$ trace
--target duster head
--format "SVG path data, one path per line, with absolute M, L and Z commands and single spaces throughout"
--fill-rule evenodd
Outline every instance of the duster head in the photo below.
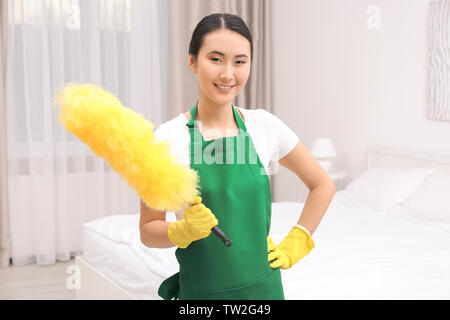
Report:
M 147 206 L 163 211 L 176 211 L 188 207 L 199 194 L 197 187 L 198 183 L 198 176 L 196 171 L 186 167 L 182 164 L 175 162 L 171 155 L 168 142 L 156 142 L 153 130 L 154 126 L 141 115 L 123 106 L 115 96 L 101 88 L 91 84 L 85 84 L 81 85 L 72 83 L 63 88 L 54 98 L 54 103 L 60 106 L 60 121 L 66 130 L 78 137 L 91 148 L 95 154 L 105 159 L 111 168 L 119 174 L 137 193 Z

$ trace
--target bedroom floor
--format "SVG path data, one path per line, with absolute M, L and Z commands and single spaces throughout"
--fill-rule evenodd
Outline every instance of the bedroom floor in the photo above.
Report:
M 75 260 L 72 259 L 63 263 L 59 261 L 52 265 L 46 266 L 40 266 L 35 264 L 31 264 L 23 266 L 10 266 L 7 268 L 0 268 L 0 300 L 75 300 L 75 292 L 67 288 L 66 282 L 70 274 L 66 273 L 68 267 L 75 264 Z

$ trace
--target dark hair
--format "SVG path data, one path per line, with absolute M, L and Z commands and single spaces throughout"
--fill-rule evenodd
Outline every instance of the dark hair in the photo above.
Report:
M 224 13 L 216 13 L 204 17 L 197 25 L 193 32 L 189 47 L 189 54 L 193 55 L 196 60 L 205 36 L 209 33 L 218 29 L 228 29 L 236 32 L 240 34 L 246 38 L 250 42 L 251 54 L 251 61 L 253 58 L 253 43 L 251 34 L 244 21 L 238 16 L 230 14 Z

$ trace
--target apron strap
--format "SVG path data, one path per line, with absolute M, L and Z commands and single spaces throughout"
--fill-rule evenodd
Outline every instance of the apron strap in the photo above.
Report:
M 238 112 L 236 107 L 232 105 L 236 121 L 239 128 L 245 132 L 247 132 L 247 129 L 243 121 L 243 120 Z
M 197 112 L 198 102 L 198 100 L 196 104 L 190 111 L 191 117 L 191 119 L 186 123 L 186 127 L 187 126 L 192 129 L 193 128 L 195 127 L 195 120 Z

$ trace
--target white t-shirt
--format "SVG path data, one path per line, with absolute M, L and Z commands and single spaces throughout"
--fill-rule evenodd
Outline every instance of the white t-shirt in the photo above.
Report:
M 248 109 L 237 107 L 243 116 L 245 125 L 248 133 L 251 137 L 257 153 L 268 175 L 275 174 L 278 170 L 278 161 L 290 152 L 295 147 L 299 140 L 299 137 L 277 117 L 264 109 Z M 175 161 L 179 162 L 190 168 L 190 137 L 189 128 L 185 125 L 188 121 L 183 112 L 180 115 L 160 125 L 154 132 L 156 141 L 168 141 L 170 146 L 170 152 Z

